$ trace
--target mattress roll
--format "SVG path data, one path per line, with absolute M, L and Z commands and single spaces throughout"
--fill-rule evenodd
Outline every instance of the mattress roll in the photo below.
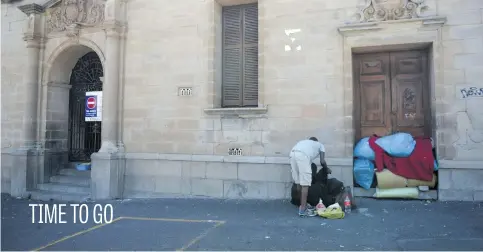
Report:
M 419 192 L 417 188 L 412 188 L 407 187 L 403 188 L 399 188 L 385 189 L 376 188 L 376 192 L 374 195 L 375 198 L 392 198 L 413 199 L 417 199 L 419 196 Z
M 376 172 L 377 182 L 377 187 L 381 189 L 386 189 L 399 188 L 410 187 L 427 186 L 431 188 L 435 187 L 437 179 L 437 175 L 433 175 L 432 181 L 426 181 L 411 179 L 407 179 L 401 176 L 397 175 L 393 173 L 388 169 L 384 169 L 384 170 L 380 172 Z

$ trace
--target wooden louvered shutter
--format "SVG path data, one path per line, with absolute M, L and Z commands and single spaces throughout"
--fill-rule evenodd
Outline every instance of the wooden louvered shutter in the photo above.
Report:
M 224 7 L 223 12 L 223 107 L 253 106 L 258 106 L 258 12 L 256 4 L 252 5 L 244 5 Z
M 243 92 L 242 90 L 243 98 L 243 106 L 258 106 L 258 7 L 256 3 L 251 5 L 246 5 L 244 9 L 243 21 Z
M 240 106 L 242 105 L 242 86 L 241 88 L 242 80 L 242 8 L 239 6 L 231 6 L 223 8 L 223 84 L 223 106 L 227 107 Z

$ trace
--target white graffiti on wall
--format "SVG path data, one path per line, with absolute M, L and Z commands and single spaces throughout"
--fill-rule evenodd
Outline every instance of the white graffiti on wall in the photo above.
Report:
M 301 43 L 295 40 L 297 40 L 296 35 L 301 32 L 301 29 L 286 29 L 285 32 L 286 36 L 290 39 L 290 44 L 286 44 L 285 47 L 285 51 L 291 51 L 293 50 L 300 51 L 302 50 L 302 46 L 298 43 Z

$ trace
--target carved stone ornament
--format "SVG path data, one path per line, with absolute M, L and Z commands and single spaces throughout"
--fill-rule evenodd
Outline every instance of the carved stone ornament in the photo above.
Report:
M 424 16 L 423 12 L 426 10 L 427 6 L 425 3 L 425 0 L 365 0 L 365 4 L 359 11 L 357 15 L 357 21 L 361 23 L 372 22 L 407 19 L 419 18 Z
M 80 27 L 79 25 L 74 23 L 66 27 L 66 33 L 67 37 L 71 38 L 72 40 L 77 41 L 79 40 L 79 31 Z
M 48 32 L 57 31 L 65 31 L 74 24 L 85 26 L 94 26 L 103 22 L 104 20 L 104 16 L 105 0 L 63 0 L 52 8 L 47 10 L 47 28 Z

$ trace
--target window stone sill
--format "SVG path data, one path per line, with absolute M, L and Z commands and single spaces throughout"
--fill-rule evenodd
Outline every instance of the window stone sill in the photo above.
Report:
M 267 107 L 243 107 L 239 108 L 212 108 L 204 109 L 204 113 L 210 115 L 220 115 L 227 116 L 231 115 L 243 117 L 250 117 L 262 115 L 267 113 L 268 109 Z

